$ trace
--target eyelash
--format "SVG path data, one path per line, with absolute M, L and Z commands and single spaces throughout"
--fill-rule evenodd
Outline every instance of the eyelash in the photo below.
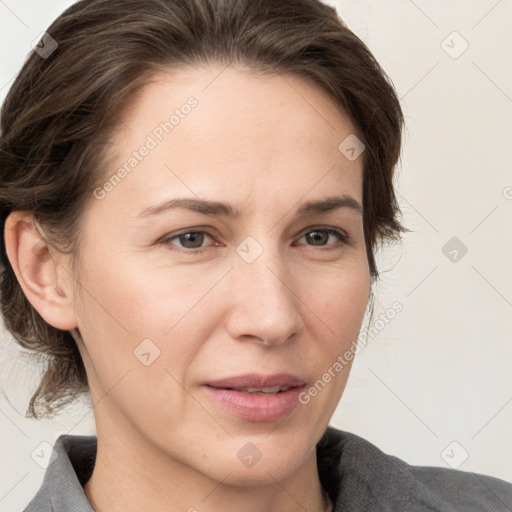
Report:
M 317 227 L 301 233 L 299 240 L 308 234 L 315 232 L 324 232 L 328 234 L 337 236 L 340 244 L 345 245 L 350 244 L 351 240 L 350 236 L 346 232 L 336 229 L 324 227 Z M 214 240 L 214 236 L 207 231 L 203 230 L 194 230 L 190 229 L 180 233 L 165 237 L 160 240 L 161 243 L 167 245 L 173 245 L 172 241 L 188 234 L 205 234 Z M 184 252 L 193 254 L 202 252 L 209 247 L 189 248 L 180 246 L 175 246 Z M 331 250 L 339 248 L 339 244 L 329 244 L 316 246 L 307 244 L 299 244 L 302 245 L 309 245 L 309 247 L 317 247 L 322 249 L 320 250 Z

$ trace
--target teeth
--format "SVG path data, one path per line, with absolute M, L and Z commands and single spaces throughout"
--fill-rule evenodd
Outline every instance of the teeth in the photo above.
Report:
M 265 387 L 261 388 L 253 387 L 241 388 L 237 388 L 237 391 L 249 392 L 250 393 L 255 392 L 272 393 L 276 393 L 280 391 L 285 391 L 291 387 L 289 386 L 275 386 L 271 387 Z

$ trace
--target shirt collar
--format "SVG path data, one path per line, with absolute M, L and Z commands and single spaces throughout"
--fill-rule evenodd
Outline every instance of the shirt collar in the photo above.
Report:
M 51 462 L 46 471 L 41 489 L 34 499 L 35 502 L 41 503 L 41 510 L 45 510 L 43 503 L 49 501 L 50 509 L 54 512 L 94 512 L 88 500 L 82 487 L 91 476 L 96 456 L 97 437 L 91 436 L 60 435 L 55 444 Z

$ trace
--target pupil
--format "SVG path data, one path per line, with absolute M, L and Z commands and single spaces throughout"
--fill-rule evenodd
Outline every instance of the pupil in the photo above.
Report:
M 324 245 L 327 241 L 328 237 L 328 233 L 324 231 L 315 231 L 308 233 L 307 236 L 311 242 L 315 245 Z
M 204 234 L 196 232 L 191 232 L 180 236 L 180 241 L 184 247 L 189 248 L 197 248 L 201 246 L 203 242 L 204 238 Z

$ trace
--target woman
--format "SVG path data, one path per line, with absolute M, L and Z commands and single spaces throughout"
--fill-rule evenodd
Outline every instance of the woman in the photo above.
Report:
M 321 511 L 374 510 L 439 511 L 506 510 L 512 507 L 512 485 L 494 478 L 439 468 L 414 467 L 384 453 L 360 437 L 328 427 L 348 377 L 361 324 L 378 275 L 374 255 L 379 243 L 399 238 L 403 231 L 393 187 L 393 171 L 400 153 L 403 116 L 393 86 L 364 44 L 341 23 L 334 10 L 315 0 L 272 2 L 268 0 L 82 0 L 73 5 L 50 27 L 13 84 L 2 110 L 0 224 L 3 228 L 2 310 L 7 328 L 24 347 L 49 355 L 48 367 L 27 411 L 34 418 L 50 415 L 85 390 L 91 393 L 98 437 L 60 436 L 41 488 L 26 510 L 164 511 L 177 510 Z

